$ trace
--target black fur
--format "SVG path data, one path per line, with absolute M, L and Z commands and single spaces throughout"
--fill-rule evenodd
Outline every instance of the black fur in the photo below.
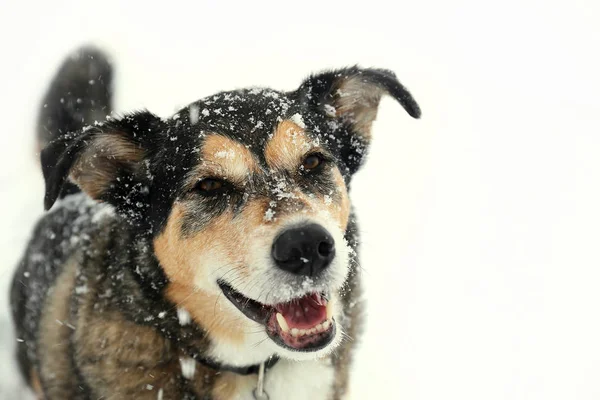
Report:
M 194 324 L 184 327 L 179 325 L 174 306 L 162 296 L 168 280 L 155 256 L 152 241 L 163 229 L 176 199 L 195 203 L 194 212 L 186 216 L 184 231 L 194 232 L 200 229 L 204 218 L 210 219 L 230 208 L 240 211 L 249 199 L 281 180 L 303 179 L 282 171 L 270 171 L 263 154 L 266 144 L 280 121 L 301 115 L 307 131 L 328 153 L 328 162 L 336 164 L 347 184 L 361 165 L 368 146 L 368 138 L 358 132 L 351 115 L 331 116 L 325 107 L 335 105 L 338 89 L 349 79 L 359 79 L 367 90 L 382 91 L 392 96 L 416 119 L 420 116 L 419 106 L 391 71 L 353 67 L 314 75 L 305 80 L 296 91 L 282 92 L 266 89 L 248 89 L 225 92 L 200 100 L 181 110 L 171 118 L 164 120 L 147 111 L 106 119 L 111 111 L 112 71 L 107 59 L 96 50 L 86 49 L 64 63 L 46 97 L 40 119 L 39 137 L 44 149 L 40 158 L 46 183 L 45 208 L 50 210 L 57 200 L 63 198 L 61 207 L 51 210 L 39 223 L 15 277 L 10 297 L 18 337 L 23 340 L 18 349 L 18 357 L 23 374 L 27 376 L 37 360 L 40 313 L 49 290 L 61 270 L 61 266 L 70 256 L 83 249 L 83 258 L 77 277 L 77 285 L 83 285 L 90 280 L 108 297 L 96 305 L 98 314 L 113 307 L 135 324 L 150 326 L 197 359 L 201 359 L 208 340 L 204 332 Z M 255 175 L 244 193 L 238 188 L 217 199 L 201 198 L 183 185 L 198 163 L 198 152 L 207 133 L 217 133 L 242 143 L 257 156 L 264 173 Z M 94 200 L 112 205 L 117 214 L 103 225 L 97 223 L 97 214 L 103 212 L 99 205 L 83 198 L 65 197 L 79 189 L 68 181 L 75 165 L 89 155 L 85 152 L 101 139 L 117 139 L 140 151 L 141 159 L 128 159 L 116 154 L 96 154 L 107 167 L 111 182 Z M 325 174 L 315 179 L 306 179 L 301 187 L 307 192 L 325 194 L 332 192 L 332 179 Z M 346 236 L 352 247 L 357 247 L 355 222 L 352 217 Z M 354 258 L 349 285 L 356 280 L 356 262 Z M 87 386 L 81 377 L 78 385 L 85 389 L 81 398 L 88 398 Z M 77 373 L 86 360 L 74 359 L 73 363 Z M 78 296 L 73 296 L 75 313 L 80 306 Z M 109 241 L 98 247 L 100 237 Z M 344 295 L 344 302 L 350 305 L 349 295 Z
M 76 52 L 64 62 L 44 99 L 38 122 L 38 139 L 42 147 L 64 134 L 76 131 L 87 125 L 105 120 L 112 110 L 112 91 L 113 71 L 108 59 L 103 53 L 89 46 Z

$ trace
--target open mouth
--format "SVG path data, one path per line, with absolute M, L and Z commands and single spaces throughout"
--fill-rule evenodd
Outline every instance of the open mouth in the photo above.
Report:
M 275 342 L 285 348 L 296 351 L 308 352 L 317 351 L 326 347 L 334 339 L 336 331 L 336 325 L 332 315 L 332 306 L 323 293 L 310 293 L 285 303 L 267 305 L 248 298 L 238 292 L 225 282 L 219 281 L 218 283 L 225 296 L 247 317 L 265 326 L 268 336 Z

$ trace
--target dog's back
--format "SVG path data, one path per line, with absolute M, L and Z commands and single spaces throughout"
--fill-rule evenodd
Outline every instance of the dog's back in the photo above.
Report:
M 66 184 L 61 193 L 62 203 L 43 217 L 33 232 L 31 241 L 14 277 L 11 293 L 12 312 L 18 339 L 17 357 L 21 371 L 26 380 L 35 386 L 37 378 L 33 372 L 35 368 L 32 362 L 37 362 L 41 316 L 52 313 L 48 309 L 47 298 L 49 294 L 61 289 L 57 278 L 63 271 L 66 261 L 84 248 L 92 232 L 92 219 L 103 207 L 81 194 L 77 185 Z M 39 116 L 37 133 L 39 149 L 45 148 L 50 142 L 57 141 L 87 125 L 103 121 L 111 111 L 112 71 L 109 62 L 103 54 L 96 50 L 88 48 L 78 51 L 63 64 L 53 81 L 43 101 Z M 69 292 L 63 288 L 65 292 L 62 301 L 69 302 Z M 67 323 L 64 319 L 55 321 L 57 326 Z M 57 343 L 56 346 L 66 346 L 66 343 Z

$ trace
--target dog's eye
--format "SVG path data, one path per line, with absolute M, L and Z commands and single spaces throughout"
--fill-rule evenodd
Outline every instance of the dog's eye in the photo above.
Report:
M 313 171 L 320 167 L 323 164 L 324 160 L 323 156 L 319 154 L 309 154 L 304 160 L 302 164 L 302 169 L 306 171 Z
M 225 184 L 222 180 L 214 178 L 206 178 L 201 180 L 196 184 L 196 188 L 200 193 L 207 194 L 211 194 L 216 192 L 223 188 Z

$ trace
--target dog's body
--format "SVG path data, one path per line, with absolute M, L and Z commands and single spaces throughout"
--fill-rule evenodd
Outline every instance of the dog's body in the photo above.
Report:
M 253 399 L 261 363 L 265 367 L 264 388 L 270 399 L 341 399 L 346 392 L 352 344 L 359 330 L 360 310 L 356 228 L 347 193 L 352 174 L 359 168 L 370 139 L 370 130 L 381 94 L 391 94 L 416 118 L 420 111 L 410 95 L 389 71 L 352 68 L 310 77 L 294 92 L 253 89 L 221 93 L 190 105 L 166 121 L 145 111 L 90 126 L 111 113 L 111 70 L 102 53 L 88 49 L 67 60 L 51 87 L 42 110 L 39 133 L 46 188 L 46 209 L 58 202 L 40 221 L 14 279 L 11 300 L 19 340 L 18 357 L 23 374 L 42 399 Z

